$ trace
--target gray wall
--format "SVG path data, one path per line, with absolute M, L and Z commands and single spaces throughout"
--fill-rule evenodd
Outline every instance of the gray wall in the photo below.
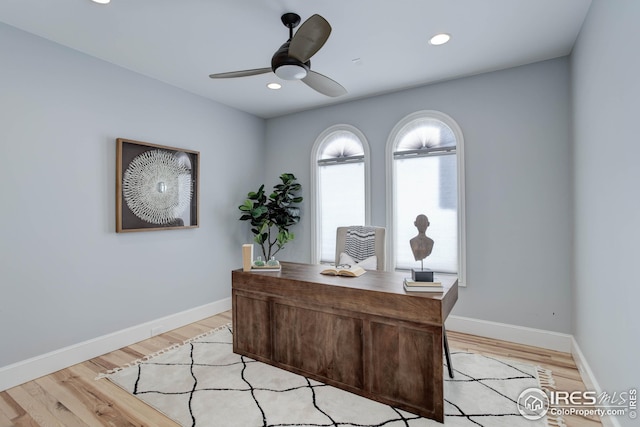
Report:
M 573 53 L 571 65 L 572 72 L 574 121 L 575 243 L 574 334 L 580 347 L 604 390 L 620 392 L 640 385 L 640 372 L 637 359 L 640 352 L 640 319 L 638 312 L 640 289 L 636 265 L 638 261 L 640 236 L 640 202 L 638 186 L 640 182 L 638 123 L 640 88 L 638 83 L 640 67 L 638 19 L 640 15 L 640 3 L 635 0 L 594 0 Z M 622 425 L 638 425 L 626 417 L 618 417 Z
M 467 288 L 462 290 L 453 314 L 469 317 L 566 333 L 571 333 L 571 244 L 572 238 L 569 63 L 567 57 L 516 68 L 475 76 L 267 120 L 265 178 L 274 182 L 279 174 L 286 171 L 294 172 L 303 186 L 308 207 L 310 177 L 309 168 L 311 147 L 317 136 L 330 125 L 345 123 L 359 128 L 367 138 L 371 148 L 372 176 L 372 225 L 384 226 L 386 222 L 385 165 L 385 144 L 394 125 L 405 116 L 417 110 L 430 109 L 442 111 L 455 119 L 464 133 L 466 154 Z M 303 212 L 302 220 L 295 230 L 298 239 L 284 251 L 281 258 L 306 262 L 310 261 L 311 226 L 308 215 Z
M 246 241 L 247 230 L 237 219 L 237 207 L 248 188 L 262 181 L 261 158 L 264 134 L 264 121 L 9 27 L 0 23 L 0 145 L 0 175 L 2 202 L 0 219 L 0 367 L 12 363 L 148 321 L 230 297 L 230 266 L 240 267 L 240 244 Z M 197 150 L 201 153 L 200 229 L 120 234 L 115 234 L 115 139 L 119 137 Z M 228 158 L 238 159 L 233 165 Z

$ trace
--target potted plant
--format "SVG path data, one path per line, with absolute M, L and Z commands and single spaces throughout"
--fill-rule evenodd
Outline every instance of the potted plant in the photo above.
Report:
M 300 221 L 300 209 L 294 205 L 301 203 L 303 198 L 296 194 L 301 190 L 301 186 L 294 175 L 290 173 L 285 173 L 280 176 L 281 184 L 275 185 L 272 193 L 267 198 L 263 183 L 256 192 L 248 192 L 246 201 L 238 207 L 242 214 L 239 220 L 250 221 L 251 231 L 254 235 L 254 241 L 261 246 L 265 261 L 270 260 L 284 247 L 287 242 L 294 240 L 295 235 L 288 229 Z

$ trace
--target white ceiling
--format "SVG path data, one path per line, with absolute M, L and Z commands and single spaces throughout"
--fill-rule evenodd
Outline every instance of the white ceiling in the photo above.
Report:
M 1 0 L 0 5 L 0 21 L 88 54 L 249 113 L 266 118 L 439 81 L 536 62 L 569 54 L 590 6 L 591 0 L 327 0 L 320 1 L 286 0 L 113 0 L 107 5 L 100 5 L 88 0 Z M 305 20 L 316 12 L 329 20 L 333 30 L 328 42 L 312 59 L 312 69 L 336 80 L 347 89 L 348 94 L 338 98 L 330 98 L 317 93 L 299 81 L 281 81 L 273 73 L 233 79 L 211 80 L 208 74 L 270 66 L 271 56 L 288 37 L 288 30 L 279 19 L 284 12 L 296 12 Z M 451 42 L 442 46 L 431 46 L 427 40 L 439 31 L 452 34 Z M 277 91 L 266 89 L 266 83 L 279 80 L 284 87 Z

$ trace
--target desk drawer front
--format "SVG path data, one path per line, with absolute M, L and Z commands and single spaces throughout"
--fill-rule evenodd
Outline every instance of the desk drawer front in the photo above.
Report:
M 274 361 L 354 387 L 363 388 L 362 320 L 284 304 L 275 303 L 273 307 L 274 323 Z
M 233 302 L 234 328 L 234 337 L 233 341 L 234 351 L 249 355 L 254 358 L 259 356 L 267 359 L 271 358 L 270 311 L 270 304 L 267 299 L 257 297 L 255 298 L 239 294 L 234 292 Z M 241 319 L 236 318 L 239 315 Z
M 441 362 L 442 346 L 442 335 L 441 328 L 427 326 L 420 329 L 372 321 L 370 325 L 371 361 L 371 392 L 377 395 L 408 406 L 408 408 L 419 408 L 423 411 L 435 413 L 440 409 L 433 406 L 441 406 L 442 382 L 442 366 Z

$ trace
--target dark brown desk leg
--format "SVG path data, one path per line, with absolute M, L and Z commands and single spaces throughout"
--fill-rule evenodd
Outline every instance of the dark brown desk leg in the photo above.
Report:
M 447 363 L 449 375 L 449 377 L 453 379 L 454 378 L 454 374 L 451 359 L 450 354 L 447 337 L 446 332 L 444 327 L 444 325 L 442 329 L 443 335 L 443 340 L 445 355 Z

